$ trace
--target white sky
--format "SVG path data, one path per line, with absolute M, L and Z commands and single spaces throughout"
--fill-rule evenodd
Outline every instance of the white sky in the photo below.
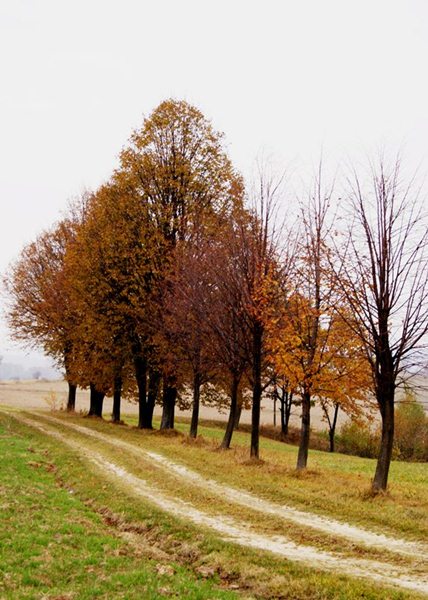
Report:
M 0 197 L 2 212 L 0 223 L 0 272 L 16 257 L 23 246 L 58 218 L 68 199 L 86 187 L 95 188 L 112 173 L 119 152 L 133 130 L 165 97 L 183 98 L 197 105 L 219 130 L 224 131 L 231 156 L 238 168 L 247 174 L 261 149 L 273 154 L 280 165 L 316 161 L 322 146 L 329 156 L 356 154 L 384 145 L 397 149 L 404 144 L 406 157 L 415 165 L 428 155 L 428 2 L 417 0 L 0 0 Z M 2 324 L 0 328 L 0 355 L 11 349 Z

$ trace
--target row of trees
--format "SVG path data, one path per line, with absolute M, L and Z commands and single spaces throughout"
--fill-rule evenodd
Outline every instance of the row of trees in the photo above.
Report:
M 10 297 L 9 323 L 15 338 L 39 345 L 63 367 L 69 386 L 68 410 L 74 410 L 76 387 L 91 388 L 89 414 L 101 415 L 104 395 L 113 395 L 113 421 L 120 421 L 121 395 L 136 399 L 139 407 L 139 428 L 151 428 L 155 403 L 162 404 L 161 429 L 173 428 L 176 403 L 185 404 L 190 392 L 192 409 L 190 435 L 196 438 L 202 389 L 208 390 L 207 399 L 229 405 L 229 419 L 221 446 L 228 449 L 245 395 L 250 398 L 252 411 L 251 457 L 259 458 L 260 407 L 263 391 L 275 389 L 284 398 L 299 397 L 303 413 L 297 468 L 307 467 L 311 405 L 318 400 L 335 423 L 339 406 L 356 415 L 373 391 L 382 417 L 382 440 L 373 489 L 386 489 L 393 439 L 395 390 L 408 361 L 421 346 L 428 326 L 427 311 L 426 230 L 410 187 L 402 187 L 398 161 L 391 172 L 386 172 L 382 164 L 372 172 L 370 191 L 364 189 L 356 172 L 347 192 L 350 224 L 333 218 L 334 190 L 323 188 L 321 168 L 306 201 L 298 203 L 299 217 L 290 226 L 278 224 L 277 210 L 282 200 L 282 182 L 260 172 L 256 191 L 250 197 L 225 152 L 221 136 L 197 109 L 184 102 L 169 100 L 162 103 L 133 135 L 120 156 L 120 165 L 106 184 L 73 202 L 65 218 L 25 248 L 4 279 Z

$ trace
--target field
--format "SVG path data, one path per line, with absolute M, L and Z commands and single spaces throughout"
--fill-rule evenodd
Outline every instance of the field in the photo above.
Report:
M 187 423 L 179 422 L 175 434 L 138 431 L 132 410 L 124 418 L 126 425 L 112 425 L 109 421 L 49 411 L 46 402 L 28 400 L 17 402 L 16 384 L 15 395 L 3 384 L 0 401 L 0 449 L 3 467 L 0 471 L 1 518 L 0 545 L 0 598 L 68 599 L 111 598 L 232 598 L 351 599 L 362 598 L 401 599 L 420 598 L 428 596 L 428 470 L 425 464 L 395 462 L 392 466 L 389 494 L 371 497 L 368 486 L 375 467 L 373 460 L 311 451 L 308 470 L 298 476 L 294 470 L 297 448 L 266 439 L 261 442 L 261 461 L 248 461 L 249 435 L 236 431 L 231 451 L 218 451 L 220 428 L 202 426 L 196 442 L 187 437 Z

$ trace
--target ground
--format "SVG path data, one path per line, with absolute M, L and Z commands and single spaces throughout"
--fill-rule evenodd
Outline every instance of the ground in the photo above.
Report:
M 4 548 L 1 554 L 0 598 L 80 599 L 96 597 L 109 598 L 237 598 L 354 599 L 358 598 L 407 599 L 428 596 L 428 493 L 427 465 L 393 463 L 389 494 L 374 498 L 367 493 L 374 466 L 372 460 L 310 451 L 310 469 L 298 475 L 294 470 L 296 448 L 270 440 L 261 440 L 261 461 L 248 460 L 248 434 L 236 432 L 230 452 L 218 452 L 219 428 L 200 427 L 201 435 L 195 442 L 186 437 L 187 425 L 179 422 L 175 435 L 136 430 L 135 406 L 124 406 L 125 426 L 114 426 L 106 420 L 92 419 L 57 411 L 65 393 L 63 382 L 14 382 L 0 385 L 0 438 L 5 466 L 11 470 L 0 483 L 1 501 L 4 512 Z M 70 573 L 66 578 L 54 569 L 62 541 L 86 558 L 84 564 L 71 562 Z M 128 586 L 125 593 L 107 567 L 122 555 L 130 558 L 119 562 Z M 82 509 L 68 506 L 63 497 L 57 510 L 53 505 L 59 488 L 72 495 Z M 20 521 L 32 517 L 23 527 L 34 535 L 27 549 L 21 540 Z M 29 469 L 34 472 L 29 492 L 18 477 Z M 135 551 L 144 558 L 144 573 L 140 573 Z M 94 525 L 98 514 L 112 531 Z M 46 576 L 40 577 L 37 572 L 46 557 Z M 89 526 L 91 544 L 85 537 L 84 521 Z M 35 543 L 40 550 L 35 560 L 32 548 Z M 81 393 L 80 410 L 88 409 Z M 99 549 L 105 547 L 105 559 L 100 556 Z M 125 542 L 127 550 L 116 549 Z

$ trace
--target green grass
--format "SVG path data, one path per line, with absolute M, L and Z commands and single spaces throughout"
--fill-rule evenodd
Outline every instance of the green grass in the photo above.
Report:
M 1 577 L 0 598 L 80 599 L 89 598 L 158 598 L 165 597 L 188 598 L 288 598 L 297 600 L 360 599 L 404 600 L 419 597 L 414 593 L 380 587 L 368 582 L 300 566 L 269 554 L 225 543 L 207 530 L 197 528 L 158 510 L 126 490 L 111 484 L 99 470 L 61 443 L 0 414 L 0 450 L 4 463 L 0 476 L 2 514 L 8 529 L 0 532 L 0 569 Z M 294 486 L 304 495 L 310 492 L 314 477 L 297 478 L 281 462 L 294 459 L 295 449 L 262 448 L 267 462 L 257 465 L 246 464 L 247 436 L 234 438 L 246 446 L 230 452 L 216 452 L 216 443 L 200 440 L 194 445 L 182 437 L 165 437 L 156 433 L 144 433 L 133 428 L 113 426 L 105 422 L 62 415 L 67 419 L 116 436 L 138 446 L 158 451 L 218 479 L 248 488 L 267 497 L 292 499 Z M 203 434 L 215 436 L 218 432 L 211 429 Z M 261 487 L 264 481 L 270 483 L 266 492 Z M 279 496 L 272 493 L 275 486 L 280 488 Z M 313 498 L 320 494 L 311 490 Z
M 199 599 L 206 598 L 231 599 L 236 597 L 235 592 L 217 589 L 218 577 L 203 579 L 175 560 L 170 561 L 169 557 L 152 558 L 144 553 L 144 545 L 130 543 L 104 522 L 102 517 L 65 481 L 59 487 L 57 469 L 51 461 L 50 453 L 31 436 L 31 440 L 21 434 L 4 417 L 0 419 L 0 454 L 2 463 L 0 473 L 0 503 L 1 517 L 0 540 L 0 596 L 2 600 L 22 598 L 77 598 L 81 599 L 106 598 L 160 598 L 168 596 Z

